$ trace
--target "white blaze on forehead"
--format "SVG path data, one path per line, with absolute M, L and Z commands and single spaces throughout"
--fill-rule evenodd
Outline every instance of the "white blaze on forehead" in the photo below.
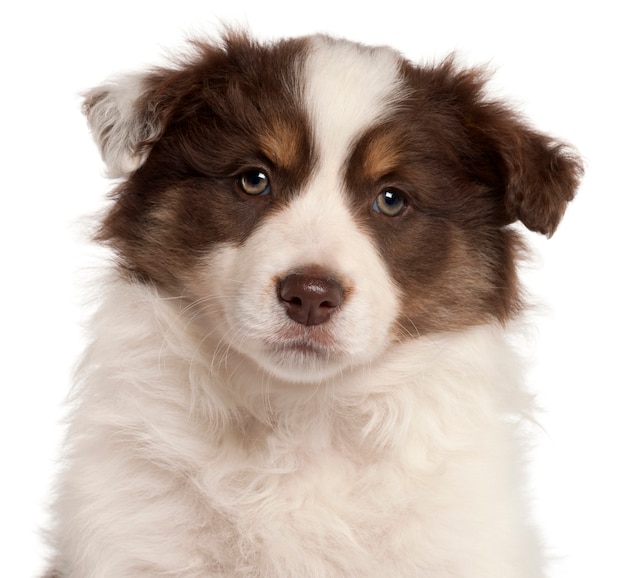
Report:
M 368 128 L 384 117 L 391 107 L 403 94 L 399 72 L 401 59 L 397 52 L 387 47 L 366 47 L 347 41 L 320 36 L 311 38 L 311 49 L 306 62 L 304 83 L 305 89 L 305 102 L 310 119 L 320 163 L 319 169 L 323 172 L 332 171 L 336 173 L 343 167 L 352 144 Z
M 349 253 L 348 249 L 368 245 L 363 255 L 374 252 L 368 240 L 354 220 L 344 190 L 344 174 L 348 158 L 358 138 L 393 111 L 394 104 L 402 97 L 404 92 L 399 71 L 401 58 L 397 52 L 387 47 L 371 48 L 347 41 L 320 36 L 311 37 L 303 72 L 304 102 L 310 121 L 315 150 L 316 160 L 312 177 L 286 210 L 276 216 L 276 228 L 292 235 L 289 245 L 294 268 L 310 263 L 341 272 L 351 260 L 348 256 L 341 265 L 340 253 Z

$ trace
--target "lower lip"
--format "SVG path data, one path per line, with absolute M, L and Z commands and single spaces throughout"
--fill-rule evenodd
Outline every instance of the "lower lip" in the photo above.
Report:
M 297 340 L 299 341 L 289 341 L 276 343 L 272 343 L 271 347 L 278 353 L 298 353 L 310 356 L 321 357 L 327 358 L 330 354 L 330 350 L 327 348 L 313 342 Z

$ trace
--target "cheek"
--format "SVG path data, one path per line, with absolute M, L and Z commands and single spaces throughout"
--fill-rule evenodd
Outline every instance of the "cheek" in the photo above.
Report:
M 381 245 L 391 273 L 402 288 L 401 307 L 402 313 L 396 326 L 396 333 L 412 337 L 440 331 L 451 331 L 486 322 L 500 316 L 497 302 L 501 291 L 500 284 L 496 271 L 501 267 L 488 242 L 479 234 L 462 229 L 442 219 L 438 221 L 424 222 L 403 230 Z
M 392 231 L 387 230 L 378 236 L 383 255 L 391 271 L 395 278 L 401 279 L 404 287 L 410 286 L 416 289 L 423 287 L 436 286 L 446 271 L 449 255 L 453 251 L 454 235 L 451 229 L 444 221 L 438 222 L 422 218 L 405 227 Z
M 190 179 L 174 185 L 164 185 L 158 181 L 142 182 L 134 188 L 129 186 L 109 213 L 100 231 L 99 239 L 110 243 L 130 270 L 174 292 L 182 290 L 181 281 L 189 276 L 190 272 L 203 265 L 197 265 L 201 256 L 214 253 L 221 245 L 243 243 L 269 208 L 268 203 L 261 201 L 249 202 L 236 193 L 233 182 L 216 182 L 205 179 Z M 150 190 L 150 195 L 143 194 L 142 190 Z
M 234 179 L 223 179 L 226 182 L 198 181 L 187 184 L 179 191 L 172 191 L 166 206 L 173 206 L 177 216 L 169 222 L 173 229 L 178 232 L 180 245 L 192 253 L 210 250 L 213 245 L 223 243 L 242 243 L 250 234 L 269 206 L 262 198 L 251 201 L 237 193 Z

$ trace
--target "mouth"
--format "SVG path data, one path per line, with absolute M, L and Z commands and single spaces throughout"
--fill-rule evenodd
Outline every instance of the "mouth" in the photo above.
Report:
M 335 374 L 345 366 L 345 356 L 328 335 L 313 331 L 306 335 L 277 336 L 265 342 L 265 354 L 258 358 L 267 369 L 278 376 L 293 382 L 308 382 L 329 377 Z
M 275 353 L 282 354 L 296 353 L 305 356 L 314 357 L 318 359 L 329 359 L 332 355 L 332 350 L 327 346 L 322 345 L 310 339 L 292 339 L 284 341 L 271 343 L 270 347 Z
M 325 359 L 330 358 L 339 353 L 339 348 L 336 339 L 331 329 L 326 326 L 304 326 L 295 324 L 276 332 L 273 336 L 268 339 L 267 344 L 270 349 L 277 353 L 298 353 L 320 359 Z

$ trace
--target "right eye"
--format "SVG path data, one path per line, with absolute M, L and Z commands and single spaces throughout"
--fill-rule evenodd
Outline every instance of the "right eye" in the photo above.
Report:
M 381 192 L 376 198 L 373 208 L 376 212 L 380 213 L 388 217 L 397 217 L 404 213 L 407 207 L 406 201 L 403 195 L 397 190 L 392 188 L 388 188 Z
M 269 194 L 271 191 L 269 177 L 264 171 L 257 169 L 252 169 L 240 175 L 238 182 L 239 186 L 244 193 L 250 196 L 263 196 Z

